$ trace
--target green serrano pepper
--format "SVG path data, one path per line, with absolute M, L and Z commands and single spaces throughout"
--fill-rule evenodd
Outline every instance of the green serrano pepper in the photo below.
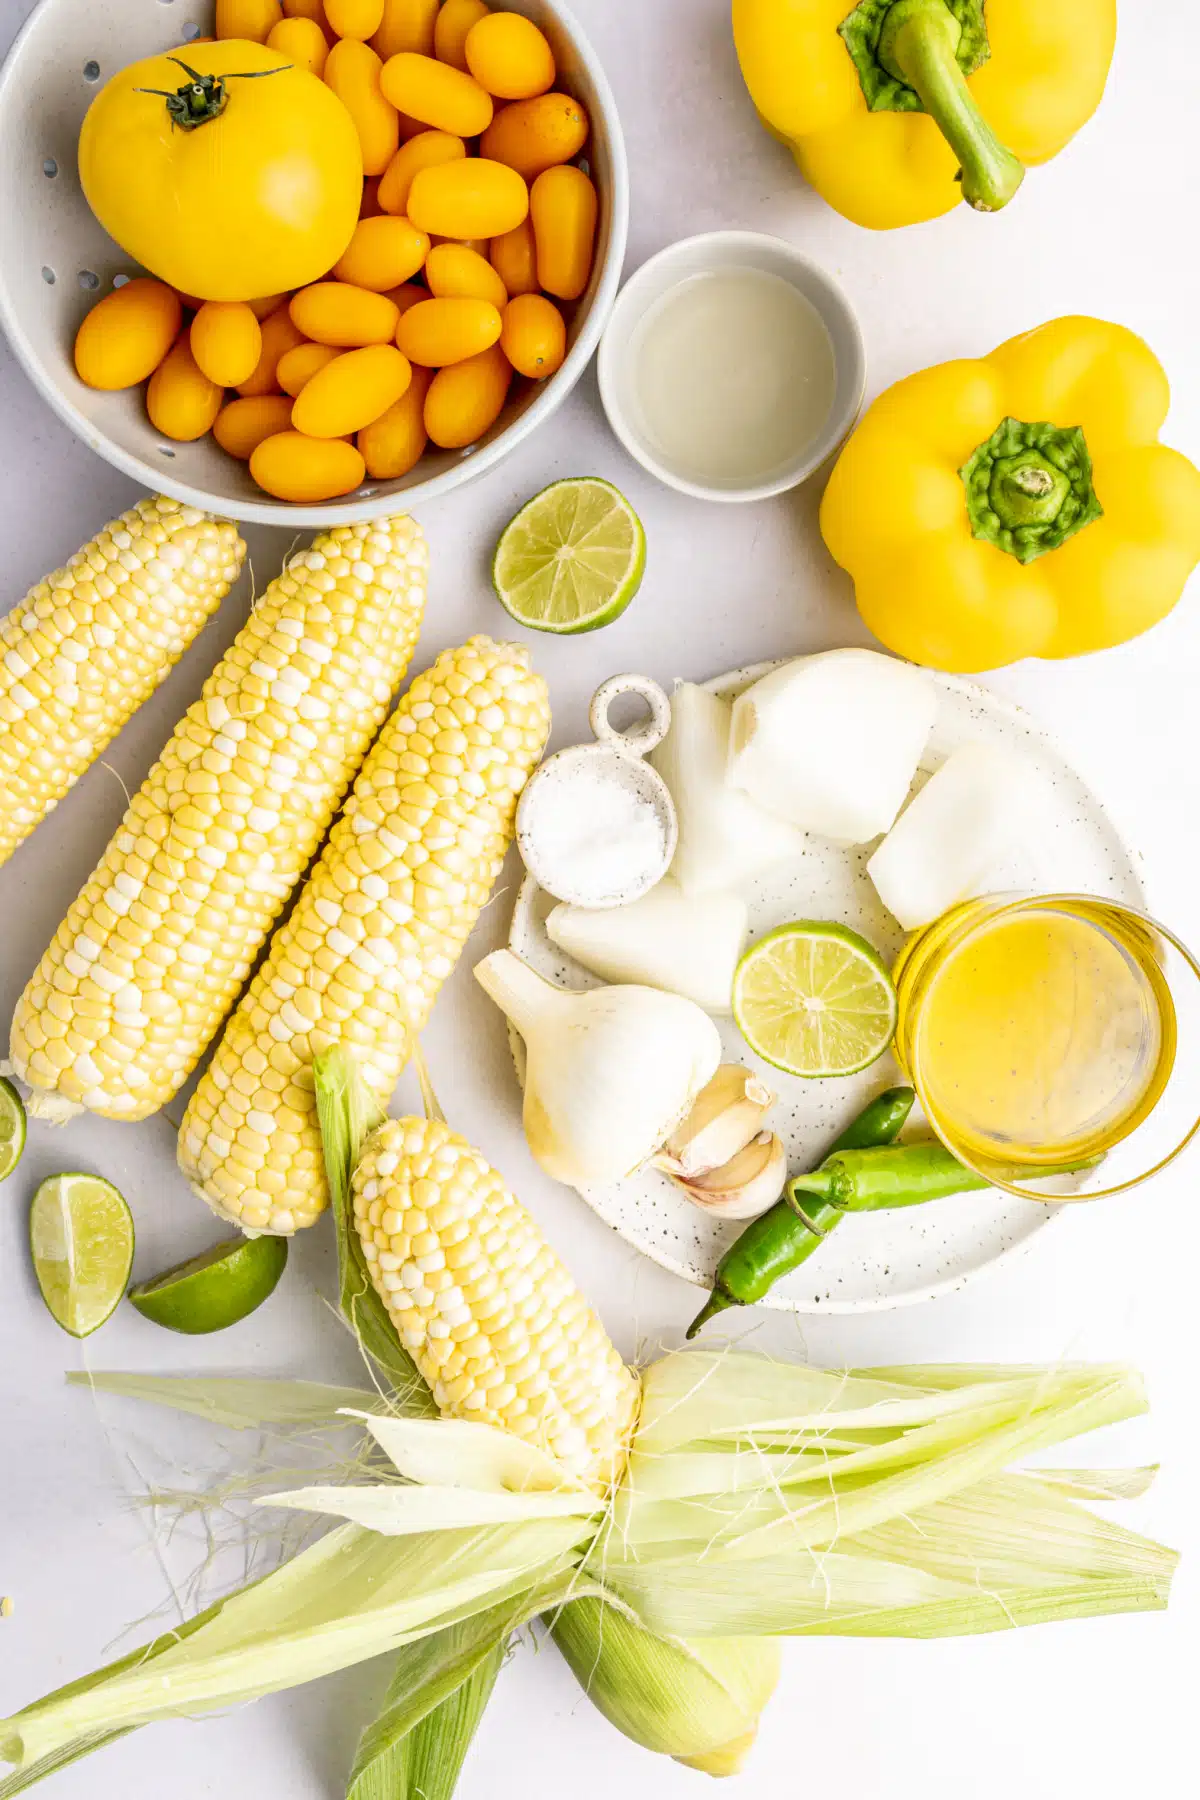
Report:
M 965 1167 L 939 1141 L 906 1145 L 845 1150 L 830 1155 L 816 1172 L 794 1178 L 789 1184 L 786 1200 L 803 1220 L 808 1216 L 807 1195 L 812 1195 L 841 1212 L 869 1212 L 918 1205 L 963 1191 L 987 1188 L 990 1181 Z
M 818 1198 L 800 1215 L 785 1198 L 747 1226 L 720 1261 L 710 1299 L 686 1332 L 691 1340 L 707 1320 L 729 1307 L 752 1304 L 762 1299 L 778 1280 L 805 1262 L 844 1215 L 842 1208 Z M 835 1141 L 830 1156 L 892 1144 L 907 1120 L 916 1096 L 910 1087 L 889 1089 L 872 1101 Z

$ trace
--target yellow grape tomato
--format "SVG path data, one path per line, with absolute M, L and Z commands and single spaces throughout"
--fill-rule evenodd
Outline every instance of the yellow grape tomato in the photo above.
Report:
M 419 170 L 467 157 L 466 146 L 462 138 L 450 133 L 431 129 L 422 131 L 400 146 L 380 180 L 378 195 L 379 205 L 384 212 L 395 215 L 404 215 L 412 182 Z
M 385 95 L 401 112 L 430 126 L 464 138 L 480 135 L 491 122 L 493 111 L 492 99 L 471 76 L 439 62 L 434 58 L 410 52 L 403 52 L 391 58 L 382 66 L 381 81 Z
M 434 373 L 430 370 L 414 365 L 410 384 L 402 396 L 377 419 L 358 432 L 356 442 L 365 462 L 368 475 L 375 479 L 387 480 L 396 479 L 410 471 L 420 460 L 428 442 L 423 419 L 424 402 Z
M 285 396 L 295 397 L 311 377 L 343 353 L 333 346 L 308 342 L 303 342 L 279 358 L 276 373 L 277 383 Z
M 279 0 L 216 0 L 214 33 L 217 40 L 239 39 L 264 44 L 271 30 L 284 16 Z
M 539 288 L 536 265 L 536 251 L 531 221 L 527 219 L 515 229 L 491 240 L 489 247 L 489 260 L 500 276 L 510 297 L 537 292 Z
M 562 315 L 551 300 L 540 294 L 526 294 L 514 298 L 503 311 L 500 343 L 506 355 L 518 373 L 535 380 L 542 380 L 556 372 L 564 360 L 566 351 L 566 330 Z
M 325 17 L 330 28 L 338 38 L 366 41 L 374 36 L 381 26 L 384 13 L 384 0 L 324 0 Z
M 466 38 L 473 26 L 490 12 L 484 0 L 444 0 L 436 17 L 434 33 L 434 53 L 438 59 L 464 72 L 468 71 L 465 49 Z
M 235 398 L 222 407 L 212 427 L 214 439 L 229 455 L 246 462 L 263 438 L 289 429 L 291 416 L 291 401 L 285 394 Z
M 515 12 L 498 11 L 479 21 L 466 36 L 464 50 L 467 66 L 473 76 L 488 93 L 498 98 L 510 100 L 525 99 L 545 92 L 553 86 L 556 75 L 554 56 L 547 38 L 532 21 Z
M 438 0 L 384 0 L 382 21 L 372 40 L 372 46 L 384 61 L 398 53 L 410 51 L 428 55 L 433 53 L 436 21 L 438 13 Z
M 409 308 L 401 319 L 396 334 L 397 345 L 412 361 L 428 367 L 442 367 L 476 355 L 498 341 L 502 326 L 501 314 L 496 306 L 484 299 L 460 298 L 432 298 Z
M 435 375 L 427 393 L 424 410 L 425 429 L 430 439 L 441 448 L 463 448 L 477 441 L 495 422 L 504 406 L 512 376 L 511 366 L 497 343 L 481 353 L 441 369 Z
M 408 217 L 420 230 L 453 240 L 492 239 L 514 229 L 529 215 L 530 193 L 523 179 L 514 170 L 500 163 L 479 156 L 424 169 L 414 179 L 409 193 Z
M 249 458 L 249 471 L 255 482 L 268 493 L 277 498 L 298 503 L 316 503 L 345 495 L 361 484 L 365 474 L 365 463 L 356 446 L 340 438 L 326 439 L 309 438 L 294 430 L 286 430 L 260 441 Z
M 385 214 L 360 222 L 347 249 L 332 271 L 338 280 L 382 293 L 407 281 L 422 269 L 430 249 L 430 240 L 405 218 Z
M 572 160 L 582 151 L 589 134 L 589 118 L 583 105 L 568 94 L 546 93 L 535 98 L 515 102 L 499 109 L 481 140 L 481 155 L 508 164 L 530 182 L 546 169 Z
M 399 317 L 398 308 L 385 296 L 359 286 L 328 280 L 300 290 L 288 304 L 292 321 L 302 335 L 316 342 L 343 348 L 353 348 L 390 342 L 394 336 Z
M 508 303 L 508 293 L 500 276 L 490 262 L 478 251 L 465 244 L 445 243 L 432 248 L 425 262 L 425 277 L 431 293 L 438 298 L 464 297 L 488 301 L 501 310 Z
M 224 390 L 207 377 L 196 363 L 186 338 L 181 337 L 151 376 L 146 393 L 147 412 L 153 426 L 165 436 L 177 441 L 193 441 L 203 436 L 212 428 L 224 400 Z
M 236 302 L 205 302 L 197 312 L 189 330 L 189 343 L 195 361 L 208 378 L 222 387 L 235 387 L 249 378 L 257 368 L 262 348 L 262 332 L 258 319 L 249 305 Z
M 530 206 L 536 249 L 539 284 L 548 294 L 571 301 L 582 296 L 591 272 L 598 211 L 596 189 L 588 176 L 572 165 L 561 165 L 542 172 L 532 185 Z
M 380 85 L 382 61 L 370 46 L 355 39 L 341 39 L 330 49 L 325 65 L 323 79 L 341 101 L 351 116 L 359 139 L 363 174 L 369 176 L 382 174 L 398 148 L 400 136 L 399 119 L 395 108 L 385 96 Z
M 370 424 L 405 392 L 411 380 L 411 365 L 401 351 L 389 345 L 375 345 L 341 353 L 308 380 L 293 403 L 291 425 L 307 435 L 324 439 L 344 437 Z
M 149 377 L 168 352 L 179 331 L 182 319 L 181 301 L 174 290 L 160 281 L 143 277 L 129 281 L 100 300 L 86 315 L 75 338 L 74 355 L 76 370 L 81 380 L 91 388 L 112 391 L 136 385 Z
M 266 41 L 267 46 L 320 78 L 323 72 L 329 49 L 328 41 L 320 25 L 313 18 L 285 18 L 273 27 Z

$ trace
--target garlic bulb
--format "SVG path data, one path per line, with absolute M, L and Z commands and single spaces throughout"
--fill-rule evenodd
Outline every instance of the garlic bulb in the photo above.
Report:
M 735 894 L 713 893 L 685 896 L 677 882 L 667 876 L 640 899 L 603 910 L 560 904 L 547 916 L 546 927 L 549 939 L 587 969 L 610 982 L 641 983 L 685 996 L 710 1013 L 726 1014 L 730 1011 L 733 980 L 749 928 L 747 903 Z
M 787 1179 L 787 1159 L 783 1144 L 777 1135 L 763 1131 L 724 1165 L 688 1180 L 673 1177 L 678 1185 L 696 1205 L 709 1212 L 731 1220 L 752 1219 L 764 1213 L 781 1198 Z
M 575 993 L 552 986 L 507 949 L 486 957 L 473 971 L 480 983 L 520 1033 L 528 1050 L 523 1121 L 530 1151 L 546 1172 L 573 1187 L 609 1182 L 630 1174 L 655 1153 L 689 1110 L 720 1064 L 721 1048 L 717 1027 L 697 1005 L 681 997 L 642 986 L 619 985 Z
M 678 816 L 678 845 L 670 872 L 687 896 L 743 886 L 763 870 L 802 853 L 803 836 L 780 819 L 763 812 L 747 795 L 726 784 L 732 703 L 696 685 L 680 681 L 671 697 L 672 719 L 667 737 L 649 759 L 668 785 Z
M 724 1165 L 760 1133 L 766 1114 L 778 1097 L 749 1070 L 738 1064 L 722 1064 L 654 1159 L 655 1166 L 673 1178 L 686 1180 Z
M 764 676 L 734 702 L 727 778 L 734 789 L 743 790 L 760 806 L 796 827 L 848 844 L 861 844 L 889 829 L 903 805 L 934 722 L 938 694 L 926 671 L 871 650 L 848 648 L 794 660 Z

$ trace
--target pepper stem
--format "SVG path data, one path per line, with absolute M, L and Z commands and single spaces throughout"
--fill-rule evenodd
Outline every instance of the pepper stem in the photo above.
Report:
M 702 1309 L 689 1326 L 685 1334 L 686 1340 L 691 1341 L 709 1320 L 736 1303 L 718 1289 L 713 1291 Z
M 963 197 L 976 211 L 997 212 L 1013 198 L 1025 176 L 1022 163 L 996 137 L 972 97 L 956 55 L 963 28 L 943 0 L 894 0 L 883 20 L 876 53 L 885 70 L 911 87 L 960 159 Z

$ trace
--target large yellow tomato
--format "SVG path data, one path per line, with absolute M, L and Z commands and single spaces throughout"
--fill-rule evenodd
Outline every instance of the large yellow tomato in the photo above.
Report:
M 180 55 L 153 56 L 127 67 L 109 81 L 88 109 L 80 134 L 79 163 L 83 191 L 98 220 L 124 250 L 152 273 L 186 294 L 209 300 L 247 300 L 307 285 L 326 273 L 345 250 L 357 223 L 362 184 L 361 154 L 355 125 L 341 100 L 313 74 L 257 42 L 226 40 L 187 46 Z

